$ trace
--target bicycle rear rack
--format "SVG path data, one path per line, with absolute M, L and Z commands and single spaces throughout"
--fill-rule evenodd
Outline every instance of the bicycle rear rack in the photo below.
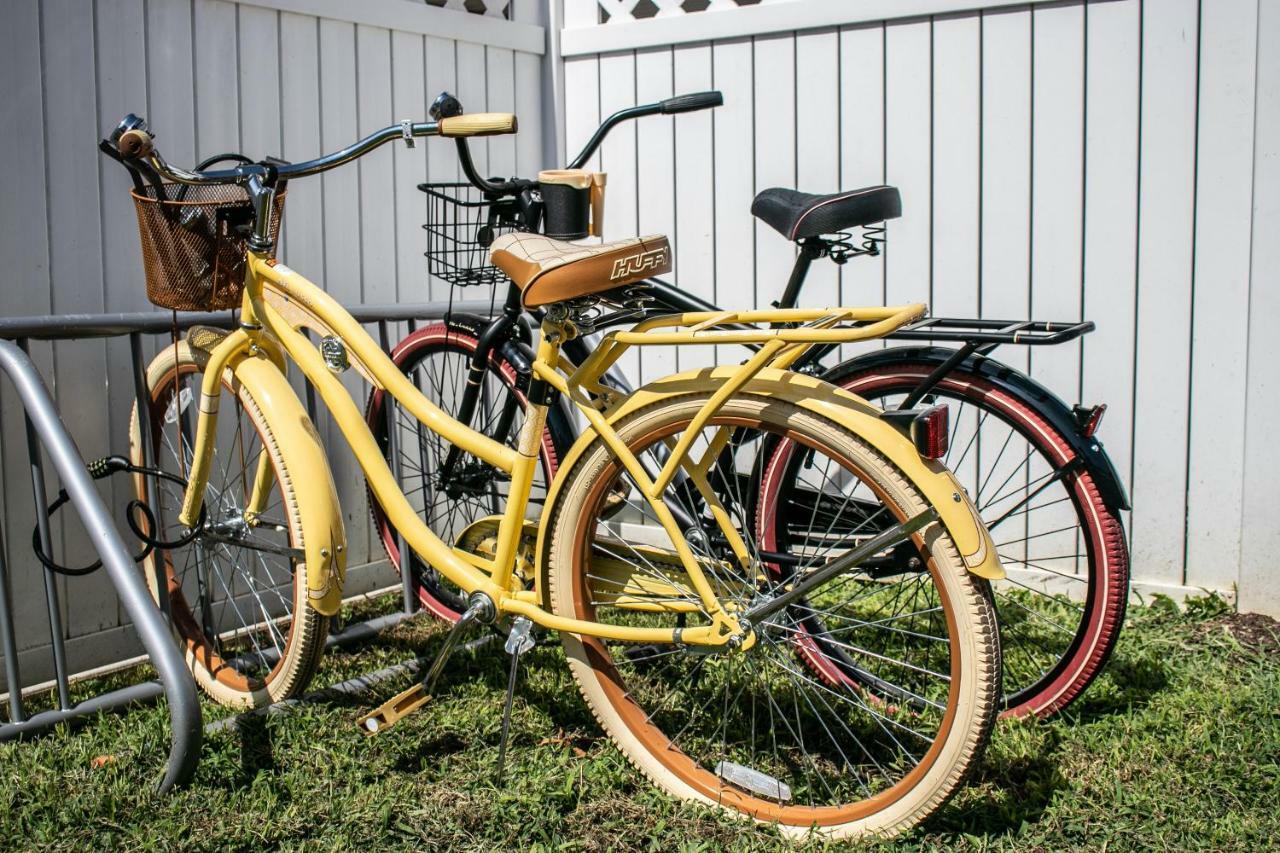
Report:
M 1053 345 L 1072 340 L 1095 330 L 1095 323 L 1088 321 L 1067 323 L 1052 321 L 1016 321 L 963 318 L 928 317 L 906 325 L 887 335 L 886 338 L 896 340 L 927 340 L 971 343 L 979 345 L 988 344 Z

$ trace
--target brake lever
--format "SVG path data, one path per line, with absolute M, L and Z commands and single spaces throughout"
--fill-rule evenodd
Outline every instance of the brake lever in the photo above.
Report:
M 108 139 L 104 138 L 98 143 L 100 151 L 115 160 L 128 170 L 136 192 L 140 195 L 146 195 L 146 186 L 138 169 L 130 162 L 125 159 Z

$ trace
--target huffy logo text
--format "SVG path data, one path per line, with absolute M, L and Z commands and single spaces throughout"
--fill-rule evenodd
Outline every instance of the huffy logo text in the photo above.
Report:
M 667 248 L 663 246 L 658 248 L 650 250 L 618 259 L 614 264 L 610 280 L 614 281 L 632 276 L 648 270 L 663 267 L 666 263 Z

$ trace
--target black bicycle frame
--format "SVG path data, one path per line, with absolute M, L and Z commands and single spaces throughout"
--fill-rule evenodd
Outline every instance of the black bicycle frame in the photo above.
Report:
M 1050 392 L 1015 371 L 993 371 L 985 356 L 1001 344 L 1052 345 L 1072 340 L 1095 329 L 1093 322 L 1066 323 L 930 317 L 907 325 L 888 335 L 885 339 L 959 343 L 959 347 L 911 350 L 933 369 L 905 397 L 898 408 L 904 412 L 916 406 L 961 364 L 1021 393 L 1029 392 L 1042 402 L 1043 414 L 1072 441 L 1079 457 L 1097 475 L 1107 503 L 1128 510 L 1128 497 L 1100 443 L 1078 430 L 1079 414 Z M 483 385 L 482 380 L 495 348 L 501 348 L 526 391 L 532 357 L 532 333 L 524 322 L 520 290 L 512 283 L 501 314 L 491 320 L 465 318 L 478 340 L 458 414 L 459 420 L 470 426 Z M 618 111 L 604 121 L 569 168 L 581 168 L 615 125 L 641 116 L 704 109 L 722 104 L 719 92 L 705 92 Z M 812 262 L 825 256 L 840 264 L 863 252 L 840 251 L 848 235 L 818 236 L 799 240 L 796 260 L 777 307 L 795 308 Z M 465 139 L 458 139 L 458 152 L 465 176 L 495 203 L 506 195 L 516 199 L 526 220 L 525 227 L 536 231 L 541 210 L 527 198 L 536 182 L 514 179 L 504 181 L 484 180 L 476 173 Z M 643 315 L 721 311 L 720 307 L 657 278 L 645 281 L 650 304 Z M 824 375 L 820 361 L 838 346 L 824 343 L 809 348 L 791 369 Z M 564 342 L 562 350 L 570 362 L 580 365 L 590 354 L 594 343 L 589 336 Z M 508 436 L 515 417 L 516 400 L 509 394 L 499 419 L 497 435 Z M 601 378 L 624 393 L 633 390 L 628 380 L 615 365 Z M 441 470 L 442 482 L 451 476 L 462 455 L 456 447 L 451 448 Z

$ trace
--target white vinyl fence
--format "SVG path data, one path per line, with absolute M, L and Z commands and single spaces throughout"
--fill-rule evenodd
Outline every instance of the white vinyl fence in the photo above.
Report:
M 541 167 L 542 66 L 546 38 L 535 0 L 489 1 L 485 16 L 398 0 L 95 0 L 18 0 L 4 3 L 0 29 L 0 122 L 14 137 L 0 198 L 0 249 L 5 279 L 0 285 L 0 316 L 147 310 L 135 221 L 126 171 L 100 154 L 95 144 L 127 111 L 146 116 L 167 159 L 184 166 L 225 150 L 301 160 L 343 147 L 364 134 L 406 118 L 422 120 L 438 92 L 452 90 L 472 111 L 513 111 L 521 117 L 521 134 L 474 145 L 481 168 L 508 175 Z M 455 147 L 447 140 L 428 140 L 414 148 L 388 145 L 354 165 L 289 186 L 282 249 L 285 259 L 347 303 L 428 300 L 422 227 L 427 205 L 419 181 L 457 179 Z M 126 339 L 31 346 L 66 421 L 87 459 L 128 450 L 128 413 L 134 395 Z M 49 678 L 42 574 L 29 549 L 33 515 L 21 412 L 7 383 L 3 388 L 0 509 L 26 683 Z M 100 574 L 58 581 L 72 672 L 135 654 L 135 641 L 106 578 Z M 332 458 L 350 540 L 353 591 L 393 582 L 377 540 L 371 536 L 362 478 L 349 452 L 340 447 Z M 74 564 L 91 559 L 74 524 L 60 535 Z M 129 494 L 125 478 L 116 478 L 110 506 L 122 508 Z
M 793 247 L 747 213 L 755 192 L 776 185 L 820 193 L 886 182 L 901 188 L 905 216 L 890 223 L 883 257 L 815 266 L 805 304 L 899 303 L 927 299 L 935 314 L 1096 321 L 1099 330 L 1078 343 L 1030 353 L 1010 346 L 996 353 L 1072 400 L 1110 404 L 1101 435 L 1131 491 L 1135 509 L 1128 519 L 1137 589 L 1181 596 L 1204 588 L 1238 596 L 1241 607 L 1280 614 L 1280 569 L 1273 568 L 1280 541 L 1280 450 L 1273 436 L 1280 413 L 1276 321 L 1280 319 L 1280 6 L 1270 0 L 1121 0 L 1013 3 L 975 0 L 774 0 L 756 4 L 660 0 L 565 0 L 562 53 L 565 145 L 574 152 L 602 117 L 624 106 L 702 89 L 722 89 L 726 103 L 720 110 L 644 120 L 612 134 L 593 166 L 608 173 L 607 237 L 660 231 L 674 237 L 677 284 L 727 306 L 764 305 L 779 295 L 794 256 Z M 671 359 L 644 353 L 643 375 L 671 370 Z
M 421 117 L 435 94 L 449 88 L 472 110 L 511 110 L 520 114 L 521 134 L 476 145 L 483 172 L 527 175 L 565 158 L 544 156 L 544 134 L 573 152 L 609 111 L 677 93 L 718 87 L 727 99 L 719 111 L 645 120 L 615 131 L 594 164 L 609 173 L 608 233 L 667 232 L 675 242 L 677 283 L 728 306 L 776 299 L 793 256 L 791 246 L 747 214 L 754 193 L 775 184 L 820 192 L 888 181 L 902 188 L 906 216 L 890 224 L 884 257 L 814 267 L 807 303 L 930 301 L 936 313 L 1096 320 L 1100 329 L 1081 344 L 1030 355 L 1010 347 L 999 353 L 1069 398 L 1111 404 L 1101 433 L 1130 486 L 1136 508 L 1129 520 L 1139 589 L 1182 594 L 1202 588 L 1238 593 L 1241 607 L 1280 613 L 1280 586 L 1270 555 L 1280 552 L 1280 445 L 1269 436 L 1280 416 L 1280 340 L 1266 325 L 1280 317 L 1280 8 L 1271 0 L 1110 0 L 1016 4 L 979 0 L 487 0 L 471 15 L 453 0 L 16 0 L 5 4 L 0 40 L 0 118 L 11 137 L 0 204 L 0 316 L 145 310 L 135 223 L 124 171 L 100 156 L 93 144 L 128 110 L 148 117 L 168 158 L 183 165 L 226 150 L 304 160 L 399 119 Z M 457 176 L 452 145 L 434 139 L 413 150 L 388 146 L 354 166 L 290 187 L 282 254 L 348 303 L 436 298 L 424 279 L 420 181 Z M 124 340 L 31 347 L 86 457 L 125 451 L 132 389 Z M 47 678 L 41 573 L 27 549 L 33 520 L 21 417 L 7 386 L 0 394 L 0 515 L 13 589 L 27 682 Z M 136 650 L 104 577 L 58 581 L 73 671 L 123 658 Z M 362 482 L 349 454 L 333 455 L 352 545 L 353 589 L 390 580 L 369 531 Z M 712 354 L 688 350 L 630 362 L 638 377 L 705 362 Z M 59 531 L 71 561 L 87 558 L 77 529 Z M 123 507 L 128 486 L 120 481 L 109 498 Z

